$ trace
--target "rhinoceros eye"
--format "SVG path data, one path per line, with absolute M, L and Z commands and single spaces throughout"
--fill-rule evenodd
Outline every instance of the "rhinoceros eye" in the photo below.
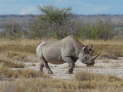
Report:
M 92 51 L 91 47 L 90 49 L 89 47 L 89 51 Z
M 93 49 L 89 49 L 89 54 L 93 54 L 94 52 L 94 50 Z

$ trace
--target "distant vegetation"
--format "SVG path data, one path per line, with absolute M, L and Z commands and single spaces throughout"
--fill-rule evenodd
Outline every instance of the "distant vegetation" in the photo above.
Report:
M 12 39 L 17 38 L 62 38 L 68 35 L 73 35 L 79 38 L 84 39 L 100 39 L 104 40 L 115 39 L 123 39 L 122 37 L 123 33 L 122 24 L 119 20 L 119 23 L 117 19 L 117 21 L 114 21 L 118 23 L 113 23 L 113 21 L 108 18 L 112 16 L 94 16 L 93 17 L 95 18 L 90 18 L 89 16 L 78 18 L 81 16 L 78 16 L 78 17 L 73 14 L 72 13 L 70 8 L 59 8 L 51 6 L 46 6 L 42 7 L 39 7 L 40 12 L 41 10 L 42 15 L 36 16 L 28 16 L 28 22 L 23 19 L 23 16 L 19 16 L 24 20 L 22 22 L 22 20 L 18 18 L 19 21 L 18 21 L 12 17 L 10 17 L 9 21 L 6 22 L 8 23 L 4 23 L 0 25 L 0 29 L 1 28 L 5 29 L 0 32 L 0 37 L 4 38 L 8 38 Z M 117 17 L 115 16 L 113 16 L 113 17 Z M 95 21 L 92 21 L 93 20 Z
M 46 6 L 44 7 L 39 7 L 40 10 L 43 14 L 43 16 L 39 16 L 37 21 L 35 21 L 35 22 L 32 26 L 32 36 L 37 37 L 49 37 L 62 38 L 69 34 L 71 30 L 70 29 L 70 25 L 71 15 L 70 10 L 72 10 L 68 8 L 64 8 L 62 9 L 50 6 Z
M 100 21 L 95 24 L 87 24 L 82 26 L 84 27 L 81 27 L 79 31 L 77 36 L 81 37 L 79 38 L 90 39 L 100 39 L 107 40 L 112 39 L 114 35 L 113 32 L 113 28 L 111 24 L 110 23 L 106 23 L 102 21 Z
M 34 24 L 32 28 L 33 32 L 32 36 L 37 37 L 49 37 L 62 38 L 68 35 L 75 35 L 76 37 L 90 39 L 105 39 L 103 40 L 111 39 L 113 36 L 112 30 L 113 28 L 111 24 L 103 22 L 104 21 L 100 21 L 94 24 L 83 24 L 81 27 L 81 23 L 80 25 L 77 20 L 72 20 L 73 16 L 71 12 L 71 9 L 67 8 L 62 9 L 50 6 L 45 6 L 47 7 L 40 7 L 40 10 L 43 14 L 43 16 L 39 16 L 38 21 L 37 20 L 35 24 Z

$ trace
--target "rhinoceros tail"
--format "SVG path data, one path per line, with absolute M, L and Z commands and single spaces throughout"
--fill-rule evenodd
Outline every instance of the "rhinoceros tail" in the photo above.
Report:
M 42 57 L 42 47 L 46 45 L 46 42 L 42 41 L 44 42 L 42 42 L 37 46 L 36 51 L 36 55 L 40 57 L 41 55 Z

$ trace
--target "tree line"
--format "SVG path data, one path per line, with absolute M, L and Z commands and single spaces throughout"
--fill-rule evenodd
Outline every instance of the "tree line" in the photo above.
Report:
M 60 39 L 68 35 L 73 35 L 79 38 L 86 39 L 101 39 L 105 40 L 112 39 L 114 35 L 113 31 L 113 25 L 109 22 L 105 22 L 101 20 L 96 23 L 92 24 L 90 24 L 80 23 L 78 20 L 74 19 L 74 16 L 71 11 L 73 9 L 69 8 L 59 8 L 51 6 L 45 6 L 41 7 L 40 5 L 39 10 L 41 11 L 41 15 L 37 17 L 33 23 L 31 23 L 28 29 L 26 29 L 22 28 L 20 24 L 14 21 L 11 22 L 5 25 L 5 31 L 4 31 L 0 33 L 0 37 L 13 38 L 48 38 L 56 38 Z

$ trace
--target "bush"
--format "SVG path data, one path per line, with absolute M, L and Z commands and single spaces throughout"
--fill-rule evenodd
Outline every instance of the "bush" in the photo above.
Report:
M 62 9 L 51 6 L 47 6 L 43 7 L 39 7 L 40 11 L 44 14 L 42 15 L 40 15 L 36 21 L 35 21 L 31 27 L 31 35 L 34 39 L 34 37 L 40 37 L 38 38 L 45 37 L 51 37 L 58 38 L 62 38 L 68 35 L 69 35 L 72 24 L 73 23 L 69 20 L 71 20 L 71 16 L 72 14 L 70 12 L 71 9 L 67 8 L 64 8 Z
M 100 39 L 107 40 L 112 38 L 113 36 L 113 31 L 112 33 L 113 29 L 112 25 L 108 23 L 103 23 L 105 22 L 101 21 L 99 22 L 98 22 L 94 24 L 87 24 L 82 27 L 78 33 L 80 35 L 77 35 L 81 38 L 90 39 Z
M 98 19 L 98 22 L 94 24 L 88 23 L 90 24 L 85 24 L 85 22 L 78 20 L 77 20 L 76 16 L 73 16 L 73 15 L 70 8 L 59 8 L 51 6 L 46 6 L 42 7 L 39 7 L 39 8 L 42 13 L 42 15 L 39 15 L 36 19 L 29 23 L 30 27 L 29 29 L 27 28 L 22 27 L 22 25 L 18 23 L 14 20 L 8 22 L 5 26 L 5 31 L 1 32 L 0 36 L 2 37 L 11 38 L 46 38 L 63 38 L 69 35 L 73 35 L 80 38 L 85 39 L 100 39 L 107 40 L 113 38 L 114 34 L 113 30 L 112 23 L 108 21 L 109 22 L 99 21 Z
M 1 32 L 0 35 L 1 38 L 8 38 L 12 39 L 17 38 L 23 38 L 28 37 L 27 34 L 28 34 L 27 30 L 24 29 L 24 28 L 20 23 L 13 19 L 10 19 L 7 23 L 3 25 L 4 31 Z

